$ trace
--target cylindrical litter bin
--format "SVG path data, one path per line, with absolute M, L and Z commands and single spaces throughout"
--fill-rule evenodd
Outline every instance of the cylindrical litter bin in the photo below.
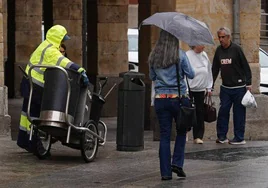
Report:
M 124 79 L 119 85 L 118 96 L 118 106 L 117 129 L 117 133 L 116 142 L 118 151 L 139 151 L 144 149 L 144 117 L 145 95 L 145 85 L 142 79 L 144 79 L 145 75 L 141 73 L 135 72 L 125 72 L 118 75 Z
M 44 74 L 44 78 L 45 82 L 41 106 L 40 119 L 42 121 L 39 126 L 39 129 L 45 131 L 54 136 L 61 136 L 66 135 L 67 125 L 65 121 L 65 113 L 67 98 L 68 87 L 66 78 L 63 71 L 57 68 L 47 68 Z M 81 77 L 79 73 L 71 69 L 66 69 L 69 78 L 71 88 L 70 89 L 70 95 L 68 113 L 68 117 L 70 122 L 74 122 L 74 116 L 75 114 L 80 92 L 80 79 Z

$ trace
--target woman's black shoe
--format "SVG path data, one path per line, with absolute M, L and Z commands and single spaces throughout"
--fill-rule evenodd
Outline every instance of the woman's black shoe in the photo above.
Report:
M 185 173 L 181 167 L 178 167 L 174 165 L 171 166 L 172 172 L 176 173 L 178 177 L 182 177 L 185 178 L 186 176 L 186 174 Z
M 160 179 L 164 181 L 167 180 L 171 180 L 173 178 L 171 177 L 163 177 Z

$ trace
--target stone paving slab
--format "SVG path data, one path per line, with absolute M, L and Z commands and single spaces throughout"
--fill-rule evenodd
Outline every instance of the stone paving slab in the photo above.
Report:
M 84 163 L 79 150 L 75 150 L 62 145 L 58 142 L 52 145 L 51 151 L 52 157 L 46 160 L 41 160 L 17 147 L 16 142 L 11 140 L 11 135 L 0 135 L 0 188 L 64 188 L 105 187 L 116 187 L 132 188 L 136 187 L 141 188 L 146 187 L 167 188 L 172 187 L 195 188 L 241 188 L 268 188 L 268 172 L 267 168 L 268 160 L 267 154 L 268 142 L 262 141 L 247 141 L 247 145 L 235 146 L 227 144 L 216 144 L 214 140 L 207 141 L 202 145 L 193 144 L 192 141 L 188 141 L 186 147 L 186 158 L 184 168 L 187 175 L 187 179 L 178 179 L 174 173 L 172 181 L 160 181 L 160 178 L 158 153 L 159 141 L 153 141 L 153 131 L 144 131 L 144 138 L 145 142 L 143 151 L 135 152 L 121 152 L 116 150 L 116 131 L 117 123 L 116 118 L 102 118 L 107 123 L 108 129 L 107 142 L 104 147 L 100 147 L 96 160 L 91 163 Z M 18 123 L 19 111 L 18 105 L 21 100 L 13 101 L 10 104 L 12 111 L 12 120 L 14 125 Z
M 178 178 L 173 173 L 173 180 L 164 182 L 160 180 L 159 164 L 158 157 L 158 142 L 148 140 L 153 133 L 149 131 L 145 133 L 145 150 L 137 152 L 124 152 L 116 151 L 116 141 L 108 141 L 104 147 L 100 147 L 96 161 L 85 164 L 80 155 L 80 151 L 63 146 L 59 143 L 53 144 L 51 152 L 53 156 L 47 160 L 39 160 L 34 156 L 23 151 L 17 147 L 15 142 L 11 141 L 10 137 L 4 136 L 0 136 L 0 187 L 16 188 L 41 187 L 62 187 L 66 188 L 77 187 L 124 187 L 128 188 L 137 187 L 199 187 L 203 188 L 212 187 L 244 187 L 248 188 L 253 187 L 268 188 L 268 170 L 267 166 L 268 160 L 268 156 L 257 157 L 253 159 L 248 159 L 230 162 L 222 161 L 213 161 L 209 158 L 200 160 L 190 159 L 185 159 L 185 170 L 187 174 L 187 178 L 183 180 Z M 196 145 L 188 141 L 186 148 L 186 155 L 194 152 L 218 150 L 222 148 L 229 148 L 231 155 L 233 149 L 239 147 L 243 148 L 268 147 L 268 142 L 252 141 L 243 146 L 232 146 L 227 144 L 221 145 L 209 141 L 202 145 Z

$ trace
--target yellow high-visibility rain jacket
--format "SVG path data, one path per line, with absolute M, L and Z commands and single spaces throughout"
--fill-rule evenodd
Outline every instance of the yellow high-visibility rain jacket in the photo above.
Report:
M 84 71 L 84 69 L 76 64 L 72 62 L 67 58 L 62 55 L 59 50 L 60 46 L 61 43 L 64 37 L 67 33 L 66 29 L 63 26 L 59 25 L 55 25 L 49 29 L 46 35 L 46 40 L 43 41 L 32 54 L 29 62 L 25 70 L 27 74 L 31 65 L 55 65 L 60 66 L 64 68 L 71 68 L 76 70 L 80 72 Z M 32 79 L 33 83 L 34 83 L 42 87 L 44 86 L 44 68 L 34 68 L 31 72 Z
M 60 25 L 55 25 L 49 29 L 46 35 L 46 40 L 42 42 L 32 54 L 29 62 L 25 71 L 28 75 L 28 73 L 30 66 L 35 65 L 56 65 L 60 66 L 64 68 L 70 68 L 75 70 L 79 72 L 85 71 L 83 68 L 72 62 L 67 58 L 62 55 L 59 50 L 62 41 L 64 37 L 67 33 L 66 29 Z M 35 68 L 31 71 L 31 75 L 33 83 L 43 88 L 44 84 L 44 74 L 45 68 Z M 26 116 L 28 100 L 25 99 L 23 107 L 21 114 L 20 123 L 20 130 L 30 132 L 30 123 Z M 36 101 L 34 96 L 32 100 L 31 112 L 33 111 L 32 117 L 38 117 L 40 113 L 40 105 L 41 101 Z M 24 90 L 29 90 L 26 85 Z M 27 93 L 30 91 L 25 91 L 23 92 Z

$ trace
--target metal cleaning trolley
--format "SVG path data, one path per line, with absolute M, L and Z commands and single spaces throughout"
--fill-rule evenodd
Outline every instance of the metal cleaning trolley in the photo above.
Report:
M 81 150 L 81 154 L 86 163 L 94 160 L 98 151 L 98 145 L 104 145 L 106 141 L 107 127 L 103 121 L 100 121 L 100 115 L 102 107 L 105 102 L 105 97 L 101 97 L 101 91 L 107 81 L 107 78 L 100 78 L 99 84 L 100 86 L 99 93 L 91 93 L 88 87 L 81 87 L 80 80 L 82 75 L 70 69 L 65 69 L 59 66 L 50 66 L 36 65 L 30 67 L 28 77 L 30 84 L 30 93 L 27 113 L 27 117 L 31 123 L 30 140 L 35 136 L 41 141 L 42 145 L 40 147 L 37 143 L 36 154 L 41 160 L 47 158 L 50 154 L 51 145 L 56 141 L 60 141 L 64 145 L 72 148 Z M 44 82 L 45 80 L 40 113 L 40 117 L 36 119 L 30 118 L 30 107 L 32 98 L 33 86 L 31 74 L 31 70 L 35 68 L 45 68 L 44 77 Z M 115 85 L 110 90 L 106 96 L 108 95 Z

